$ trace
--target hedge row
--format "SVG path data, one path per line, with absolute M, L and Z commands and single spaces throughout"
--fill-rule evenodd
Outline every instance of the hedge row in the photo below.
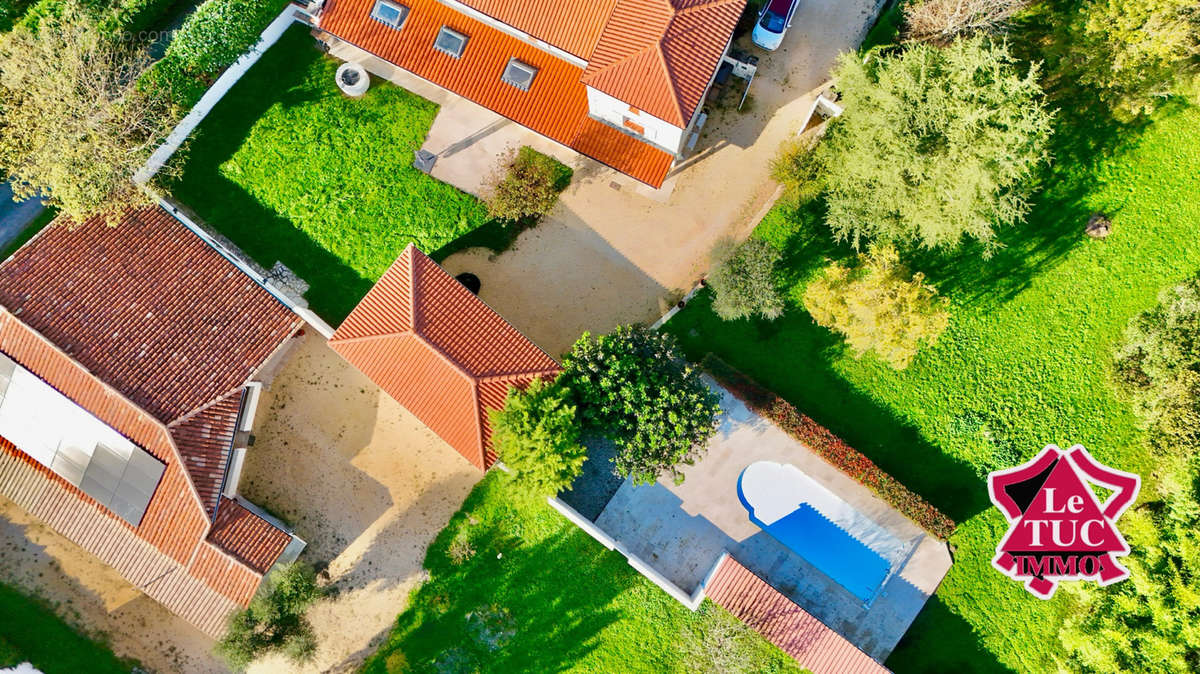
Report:
M 145 74 L 148 85 L 168 91 L 174 103 L 185 109 L 193 106 L 221 72 L 256 44 L 262 32 L 287 4 L 287 0 L 209 0 L 201 5 L 188 17 L 174 36 L 161 60 Z
M 855 479 L 931 533 L 941 539 L 946 540 L 956 528 L 955 522 L 873 463 L 870 459 L 851 447 L 831 432 L 800 412 L 790 403 L 764 388 L 714 355 L 709 353 L 703 360 L 702 366 L 753 411 L 771 420 L 790 435 L 820 455 L 828 462 Z
M 135 34 L 146 30 L 165 14 L 176 0 L 87 0 L 80 0 L 81 5 L 88 9 L 108 12 L 104 24 L 113 31 L 122 31 Z M 37 0 L 22 17 L 18 24 L 33 29 L 45 16 L 57 16 L 66 0 Z

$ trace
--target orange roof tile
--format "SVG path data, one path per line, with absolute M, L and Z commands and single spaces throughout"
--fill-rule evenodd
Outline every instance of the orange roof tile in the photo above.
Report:
M 602 32 L 617 0 L 462 0 L 463 4 L 547 43 L 585 60 L 589 57 Z
M 411 243 L 337 330 L 329 345 L 479 468 L 486 469 L 496 460 L 491 448 L 487 411 L 500 408 L 510 387 L 524 387 L 535 377 L 555 375 L 561 370 L 556 362 Z
M 594 50 L 583 78 L 584 83 L 679 127 L 686 127 L 700 103 L 715 72 L 745 6 L 745 0 L 619 0 L 601 38 Z
M 292 539 L 290 535 L 248 509 L 237 501 L 222 496 L 217 514 L 207 540 L 258 573 L 265 574 L 274 564 Z
M 839 634 L 808 613 L 730 556 L 726 555 L 705 589 L 705 595 L 790 655 L 804 668 L 816 674 L 881 674 L 889 671 Z
M 596 143 L 590 118 L 583 69 L 434 0 L 405 0 L 411 11 L 401 29 L 396 30 L 369 17 L 375 0 L 329 0 L 319 22 L 322 30 L 489 109 L 509 119 L 656 188 L 661 186 L 674 158 L 670 153 L 630 137 L 628 143 Z M 500 80 L 503 72 L 512 57 L 538 69 L 530 90 L 525 92 Z M 441 27 L 445 25 L 469 37 L 462 56 L 457 59 L 431 48 Z

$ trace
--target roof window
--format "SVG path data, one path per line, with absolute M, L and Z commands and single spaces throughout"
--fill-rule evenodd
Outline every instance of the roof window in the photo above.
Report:
M 370 16 L 378 21 L 396 29 L 400 29 L 403 25 L 409 13 L 409 7 L 390 0 L 376 0 Z
M 434 43 L 434 49 L 457 59 L 462 56 L 468 37 L 450 28 L 443 26 L 440 30 Z
M 524 91 L 529 91 L 532 85 L 534 79 L 538 71 L 536 67 L 526 64 L 513 57 L 508 63 L 502 75 L 501 80 Z

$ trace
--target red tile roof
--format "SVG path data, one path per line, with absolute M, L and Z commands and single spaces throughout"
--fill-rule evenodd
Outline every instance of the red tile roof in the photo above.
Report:
M 700 103 L 716 71 L 745 5 L 745 0 L 619 0 L 601 38 L 594 51 L 583 78 L 584 83 L 677 126 L 686 127 Z
M 794 658 L 801 666 L 815 674 L 875 674 L 889 671 L 839 634 L 822 623 L 731 557 L 726 555 L 705 589 L 705 595 Z
M 599 39 L 617 0 L 462 0 L 463 4 L 573 55 L 586 60 Z
M 220 635 L 228 612 L 247 603 L 280 551 L 285 532 L 215 510 L 244 384 L 301 324 L 294 314 L 162 210 L 148 209 L 131 212 L 115 229 L 95 220 L 73 227 L 59 220 L 0 266 L 0 351 L 164 463 L 164 472 L 141 521 L 134 527 L 0 437 L 0 491 L 69 539 L 109 564 L 136 586 L 209 634 Z M 203 394 L 185 389 L 179 381 L 194 382 Z M 215 515 L 223 516 L 221 528 L 211 526 Z M 223 394 L 208 400 L 208 390 L 221 390 Z M 257 327 L 271 335 L 268 339 L 253 333 Z M 56 340 L 72 346 L 73 358 Z M 222 340 L 212 334 L 226 328 Z
M 301 327 L 301 319 L 160 207 L 131 210 L 115 228 L 98 217 L 81 224 L 60 220 L 0 265 L 0 304 L 142 409 L 170 427 L 181 452 L 187 455 L 186 465 L 210 515 L 215 509 L 228 451 L 221 443 L 232 439 L 236 410 L 231 399 L 274 351 Z
M 329 0 L 319 22 L 322 30 L 546 136 L 656 188 L 661 185 L 674 159 L 672 154 L 626 135 L 627 142 L 596 143 L 594 126 L 600 124 L 588 117 L 588 103 L 582 68 L 464 14 L 436 0 L 405 0 L 411 10 L 401 30 L 396 30 L 369 17 L 375 0 Z M 500 81 L 501 75 L 512 57 L 539 69 L 528 92 Z M 462 56 L 456 59 L 431 48 L 437 35 L 443 25 L 469 36 Z
M 509 387 L 524 387 L 536 377 L 554 376 L 561 370 L 556 362 L 428 257 L 410 244 L 330 339 L 330 346 L 478 467 L 486 470 L 497 458 L 491 450 L 487 411 L 501 407 Z
M 245 565 L 261 574 L 266 573 L 291 541 L 291 536 L 245 507 L 240 502 L 221 496 L 219 509 L 207 540 Z

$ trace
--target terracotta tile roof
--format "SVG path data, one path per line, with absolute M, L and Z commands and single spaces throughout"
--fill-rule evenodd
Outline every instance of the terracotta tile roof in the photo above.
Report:
M 207 540 L 221 550 L 232 556 L 249 568 L 263 575 L 269 571 L 291 540 L 291 535 L 251 511 L 235 500 L 221 496 L 218 512 Z
M 589 61 L 582 82 L 679 127 L 686 127 L 700 103 L 724 53 L 745 5 L 745 0 L 619 0 Z
M 657 188 L 662 184 L 674 158 L 671 154 L 630 137 L 627 143 L 597 143 L 590 119 L 583 69 L 434 0 L 405 0 L 411 10 L 401 30 L 396 30 L 369 17 L 375 0 L 329 0 L 319 22 L 322 30 L 489 109 L 509 119 Z M 501 76 L 512 57 L 539 69 L 528 92 L 500 81 Z M 456 59 L 431 48 L 441 27 L 445 25 L 469 37 L 461 58 Z
M 83 365 L 161 421 L 167 424 L 241 387 L 272 352 L 301 325 L 298 317 L 160 207 L 130 210 L 119 225 L 110 228 L 100 217 L 78 225 L 64 221 L 47 229 L 0 266 L 0 303 Z
M 510 386 L 524 387 L 535 377 L 556 375 L 560 370 L 557 363 L 411 243 L 338 329 L 329 345 L 479 468 L 486 469 L 496 460 L 491 448 L 487 411 L 500 408 Z
M 239 389 L 233 393 L 171 424 L 169 430 L 184 459 L 184 463 L 196 486 L 198 493 L 207 513 L 215 516 L 233 444 L 245 391 Z
M 274 351 L 301 327 L 302 320 L 160 207 L 131 210 L 115 228 L 98 218 L 80 224 L 58 221 L 0 265 L 0 304 L 157 420 L 169 425 L 187 459 L 185 465 L 211 517 L 216 505 L 229 448 L 220 444 L 231 439 L 236 418 L 231 399 Z
M 815 674 L 855 674 L 884 673 L 888 670 L 743 566 L 727 554 L 705 589 L 706 596 L 724 608 L 794 658 L 801 666 Z
M 589 58 L 615 5 L 617 0 L 461 0 L 463 4 L 547 43 L 585 60 Z

